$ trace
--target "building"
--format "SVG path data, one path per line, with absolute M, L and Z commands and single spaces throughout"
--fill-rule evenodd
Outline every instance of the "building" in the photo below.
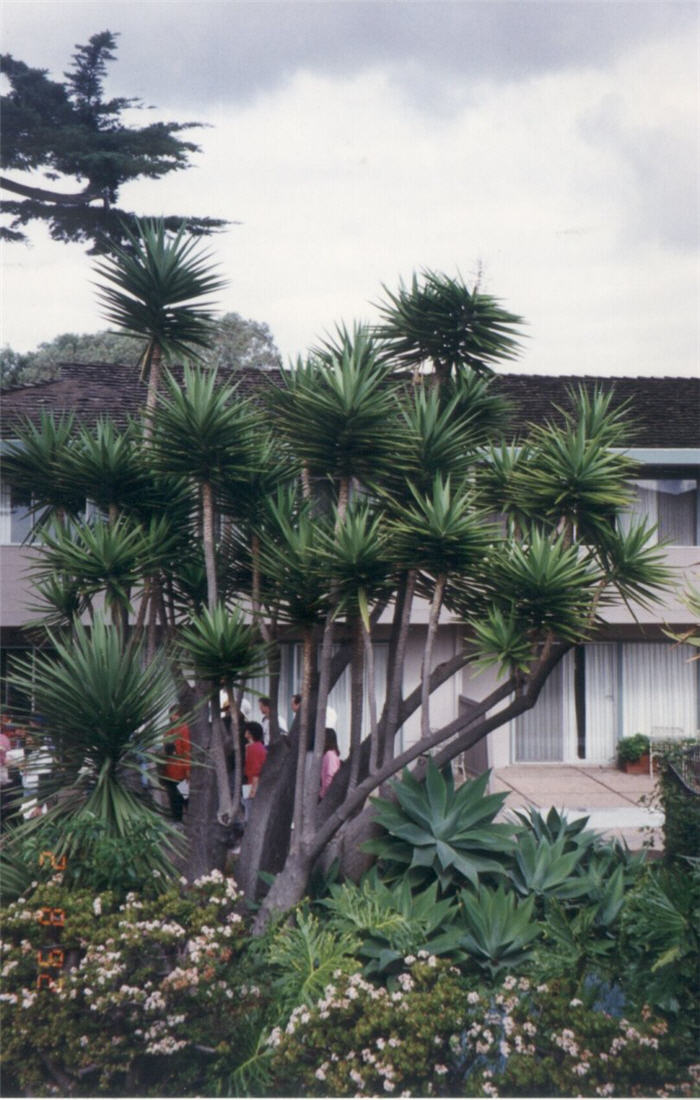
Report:
M 700 578 L 700 378 L 587 378 L 509 373 L 498 375 L 495 385 L 512 402 L 515 434 L 529 423 L 556 417 L 555 407 L 566 404 L 567 390 L 573 385 L 615 387 L 616 397 L 633 405 L 636 435 L 628 452 L 641 463 L 633 510 L 657 523 L 659 537 L 669 539 L 668 562 L 679 570 L 679 592 L 653 612 L 619 606 L 609 609 L 601 637 L 568 653 L 549 679 L 535 707 L 472 751 L 471 765 L 477 767 L 548 761 L 606 763 L 614 758 L 617 739 L 640 731 L 654 738 L 694 737 L 700 727 L 700 661 L 690 661 L 691 649 L 670 643 L 663 630 L 689 626 L 689 613 L 679 597 L 685 582 Z M 143 388 L 133 367 L 65 364 L 58 379 L 4 392 L 0 413 L 1 438 L 10 440 L 21 417 L 38 418 L 42 410 L 73 412 L 81 423 L 90 424 L 105 413 L 122 423 L 143 405 Z M 31 592 L 24 573 L 32 548 L 22 544 L 31 527 L 27 504 L 2 486 L 0 498 L 0 636 L 3 701 L 7 701 L 6 663 L 13 652 L 31 647 L 24 628 L 30 616 Z M 470 699 L 482 698 L 496 683 L 490 673 L 471 680 L 467 672 L 444 685 L 433 697 L 431 712 L 440 724 L 457 715 Z M 414 614 L 405 688 L 410 690 L 412 672 L 418 679 L 427 614 L 419 604 Z M 299 685 L 299 647 L 289 646 L 283 663 L 280 699 L 287 700 Z M 443 615 L 434 656 L 436 662 L 454 654 L 460 643 L 460 628 Z M 236 375 L 245 394 L 274 381 L 274 373 L 248 370 Z M 343 746 L 347 685 L 341 681 L 331 697 Z M 377 682 L 381 687 L 386 663 L 386 648 L 380 640 L 376 648 Z M 405 745 L 417 734 L 418 716 L 414 715 L 401 732 Z

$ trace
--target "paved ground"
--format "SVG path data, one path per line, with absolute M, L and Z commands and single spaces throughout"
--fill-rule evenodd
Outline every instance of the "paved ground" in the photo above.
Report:
M 660 851 L 663 843 L 662 830 L 663 814 L 659 808 L 641 804 L 639 799 L 651 797 L 655 781 L 653 776 L 628 775 L 614 767 L 590 766 L 569 766 L 554 764 L 512 766 L 494 771 L 491 781 L 491 792 L 508 791 L 505 811 L 533 806 L 545 811 L 553 806 L 566 812 L 567 817 L 589 816 L 589 827 L 610 837 L 616 836 L 625 840 L 630 848 L 639 848 L 651 839 L 653 848 Z

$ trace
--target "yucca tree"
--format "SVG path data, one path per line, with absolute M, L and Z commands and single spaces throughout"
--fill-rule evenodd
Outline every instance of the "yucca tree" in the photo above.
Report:
M 413 499 L 411 505 L 398 505 L 390 523 L 389 533 L 396 558 L 405 567 L 415 568 L 433 582 L 425 587 L 432 591 L 421 675 L 422 694 L 421 703 L 421 736 L 426 738 L 430 729 L 429 706 L 433 645 L 448 578 L 453 573 L 462 574 L 479 566 L 491 549 L 497 534 L 486 513 L 474 506 L 474 495 L 469 483 L 454 487 L 449 476 L 443 477 L 437 474 L 429 493 L 420 493 L 409 483 Z
M 50 634 L 51 653 L 38 653 L 33 661 L 16 661 L 11 681 L 20 690 L 32 695 L 56 760 L 55 776 L 60 788 L 48 812 L 48 823 L 56 826 L 60 835 L 60 852 L 79 861 L 85 834 L 80 825 L 92 815 L 111 837 L 123 837 L 141 827 L 161 835 L 147 858 L 151 869 L 173 874 L 167 850 L 174 851 L 176 838 L 156 811 L 133 792 L 138 788 L 137 777 L 145 759 L 156 760 L 165 732 L 160 720 L 173 693 L 169 668 L 161 656 L 146 666 L 142 647 L 125 648 L 119 632 L 111 628 L 98 613 L 89 629 L 76 622 L 69 640 Z M 15 843 L 24 833 L 40 827 L 46 819 L 38 818 L 16 830 Z
M 231 824 L 240 807 L 242 766 L 237 707 L 231 707 L 232 729 L 236 779 L 236 790 L 232 801 L 226 763 L 220 714 L 219 691 L 221 684 L 225 685 L 232 699 L 235 687 L 244 685 L 247 679 L 260 673 L 266 664 L 266 649 L 261 645 L 255 627 L 248 623 L 240 610 L 229 611 L 219 603 L 212 608 L 206 608 L 180 631 L 183 663 L 191 668 L 197 677 L 209 682 L 213 732 L 212 752 L 216 773 L 218 797 L 218 818 L 221 824 Z
M 454 373 L 468 367 L 478 373 L 489 373 L 495 364 L 515 359 L 518 355 L 522 318 L 505 310 L 498 300 L 474 287 L 471 291 L 461 279 L 425 269 L 407 285 L 402 282 L 396 292 L 384 287 L 385 299 L 377 303 L 381 319 L 375 332 L 384 347 L 384 355 L 396 367 L 412 371 L 432 369 L 441 385 Z
M 215 497 L 218 489 L 231 479 L 243 476 L 249 470 L 256 419 L 247 402 L 237 397 L 234 386 L 218 384 L 215 373 L 185 368 L 182 388 L 170 375 L 167 380 L 167 395 L 160 404 L 154 423 L 153 450 L 156 467 L 168 473 L 182 476 L 197 484 L 202 514 L 202 542 L 207 574 L 208 603 L 212 609 L 218 601 L 215 534 L 214 529 L 216 516 Z
M 76 487 L 70 476 L 69 462 L 75 428 L 75 416 L 42 411 L 36 424 L 27 418 L 16 431 L 16 438 L 8 443 L 3 455 L 3 477 L 11 486 L 31 500 L 33 510 L 39 517 L 39 524 L 43 525 L 55 520 L 62 522 L 69 518 L 79 516 L 85 508 L 85 496 L 80 487 Z
M 80 493 L 108 515 L 113 523 L 122 512 L 130 513 L 143 498 L 150 487 L 148 462 L 141 446 L 139 428 L 132 423 L 124 430 L 120 430 L 110 419 L 100 418 L 93 428 L 81 428 L 66 455 L 65 464 L 68 483 L 74 485 L 76 494 Z
M 390 427 L 397 413 L 386 365 L 379 362 L 376 348 L 366 329 L 357 327 L 350 332 L 342 328 L 335 340 L 304 361 L 299 359 L 294 369 L 284 373 L 282 386 L 268 393 L 268 402 L 276 428 L 301 463 L 307 478 L 305 492 L 310 493 L 308 478 L 323 479 L 338 502 L 341 518 L 346 509 L 352 480 L 357 479 L 371 485 L 388 467 L 394 458 L 395 444 Z
M 349 788 L 356 786 L 359 774 L 365 671 L 367 675 L 367 692 L 370 714 L 370 769 L 376 768 L 379 757 L 379 747 L 370 610 L 379 600 L 385 601 L 394 590 L 395 574 L 384 516 L 367 501 L 353 500 L 343 518 L 337 518 L 327 530 L 321 532 L 320 568 L 328 572 L 334 618 L 344 618 L 349 629 L 351 649 L 350 764 Z M 317 790 L 320 774 L 326 695 L 319 691 L 316 733 L 316 752 L 310 781 L 312 790 Z
M 42 554 L 31 568 L 36 578 L 45 584 L 55 575 L 64 575 L 74 579 L 85 602 L 89 607 L 96 596 L 103 594 L 106 608 L 110 611 L 115 625 L 120 625 L 125 640 L 133 591 L 143 578 L 157 567 L 167 546 L 169 532 L 166 522 L 154 523 L 149 530 L 122 516 L 113 524 L 100 520 L 93 524 L 75 524 L 69 529 L 60 527 L 43 535 Z
M 162 359 L 195 357 L 211 343 L 213 316 L 211 297 L 227 284 L 217 272 L 210 253 L 203 250 L 199 239 L 189 234 L 185 222 L 175 234 L 167 233 L 163 219 L 145 219 L 137 223 L 137 232 L 125 228 L 126 246 L 113 248 L 112 253 L 95 265 L 95 271 L 102 281 L 99 285 L 98 298 L 103 308 L 103 316 L 121 331 L 143 339 L 142 372 L 149 381 L 146 408 L 147 424 L 152 416 L 160 384 Z

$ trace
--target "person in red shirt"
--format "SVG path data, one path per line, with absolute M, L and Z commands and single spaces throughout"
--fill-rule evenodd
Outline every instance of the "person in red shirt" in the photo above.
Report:
M 245 725 L 245 739 L 246 743 L 244 771 L 246 783 L 250 785 L 250 792 L 248 797 L 252 799 L 257 791 L 259 777 L 266 759 L 267 751 L 263 743 L 263 730 L 260 723 L 252 721 Z
M 172 816 L 175 821 L 182 821 L 188 798 L 182 793 L 181 784 L 190 778 L 191 752 L 191 741 L 189 727 L 180 721 L 181 713 L 179 706 L 175 705 L 170 710 L 171 727 L 168 731 L 164 743 L 164 751 L 167 759 L 162 771 L 162 780 L 169 798 Z

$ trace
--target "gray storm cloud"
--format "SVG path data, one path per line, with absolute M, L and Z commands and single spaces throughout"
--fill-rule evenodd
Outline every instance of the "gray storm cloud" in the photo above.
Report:
M 62 72 L 73 44 L 104 28 L 120 33 L 119 84 L 154 102 L 178 109 L 246 101 L 265 91 L 277 88 L 303 69 L 326 75 L 351 75 L 379 65 L 389 66 L 393 77 L 419 100 L 423 80 L 430 86 L 451 81 L 516 81 L 535 75 L 578 67 L 603 65 L 632 44 L 694 26 L 699 15 L 695 2 L 631 3 L 626 0 L 529 0 L 386 0 L 271 0 L 154 0 L 140 5 L 129 0 L 73 2 L 5 0 L 5 49 L 31 64 Z M 436 94 L 427 94 L 424 99 L 427 108 L 439 106 Z

